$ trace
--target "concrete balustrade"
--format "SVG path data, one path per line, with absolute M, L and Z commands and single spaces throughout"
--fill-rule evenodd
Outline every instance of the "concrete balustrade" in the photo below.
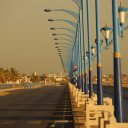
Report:
M 87 128 L 94 127 L 92 126 L 99 127 L 100 127 L 100 123 L 99 122 L 101 118 L 101 121 L 103 117 L 104 119 L 104 114 L 106 113 L 112 116 L 114 116 L 114 106 L 110 105 L 112 104 L 104 105 L 95 105 L 93 101 L 91 100 L 90 100 L 86 102 L 85 105 L 86 106 L 85 111 L 86 119 L 85 123 Z M 104 125 L 102 122 L 102 126 Z M 92 118 L 93 116 L 93 120 Z M 103 128 L 105 127 L 101 127 Z
M 117 123 L 117 122 L 114 116 L 110 117 L 109 116 L 108 123 L 105 124 L 105 128 L 128 128 L 128 123 Z
M 82 91 L 78 89 L 73 85 L 70 82 L 69 85 L 69 89 L 70 93 L 71 103 L 73 107 L 73 111 L 74 110 L 78 108 L 74 108 L 74 102 L 76 105 L 76 107 L 81 108 L 83 109 L 79 109 L 83 111 L 84 111 L 85 121 L 85 128 L 128 128 L 128 123 L 117 123 L 116 119 L 114 115 L 114 106 L 112 104 L 112 99 L 108 97 L 104 98 L 103 101 L 104 105 L 97 105 L 97 95 L 95 94 L 94 93 L 92 99 L 91 97 L 90 99 L 88 94 L 85 95 Z M 79 120 L 84 118 L 82 117 L 74 117 L 74 120 L 78 120 L 77 121 L 78 122 L 82 122 Z

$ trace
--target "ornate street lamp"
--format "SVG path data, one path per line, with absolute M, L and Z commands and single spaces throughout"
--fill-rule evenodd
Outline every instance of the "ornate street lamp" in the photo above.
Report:
M 92 45 L 91 47 L 92 55 L 93 57 L 95 53 L 95 49 L 96 47 Z
M 120 7 L 118 8 L 119 18 L 119 29 L 120 35 L 123 39 L 124 33 L 125 25 L 124 27 L 126 16 L 127 11 L 128 13 L 128 8 L 122 6 L 120 1 Z
M 123 8 L 120 1 L 120 7 L 118 8 L 119 16 L 120 26 L 123 27 L 124 27 L 126 15 L 127 11 L 128 13 L 128 8 L 124 7 Z
M 112 33 L 112 27 L 108 27 L 107 24 L 105 27 L 101 28 L 100 32 L 101 31 L 102 32 L 104 39 L 105 37 L 106 44 L 106 48 L 108 48 L 111 43 L 110 41 L 110 37 Z

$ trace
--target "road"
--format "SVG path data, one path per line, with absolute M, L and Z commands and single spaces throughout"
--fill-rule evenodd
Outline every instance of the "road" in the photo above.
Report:
M 67 86 L 59 86 L 52 85 L 48 86 L 44 86 L 40 88 L 35 89 L 17 90 L 10 91 L 6 92 L 1 92 L 0 95 L 0 128 L 55 128 L 73 128 L 73 121 L 71 107 L 70 103 L 69 94 Z

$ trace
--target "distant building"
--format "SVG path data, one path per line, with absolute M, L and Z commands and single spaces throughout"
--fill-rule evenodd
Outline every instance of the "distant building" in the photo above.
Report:
M 34 76 L 38 76 L 37 75 L 36 69 L 33 74 Z

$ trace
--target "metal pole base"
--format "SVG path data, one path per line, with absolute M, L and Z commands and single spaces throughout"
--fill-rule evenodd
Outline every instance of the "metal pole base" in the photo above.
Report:
M 92 70 L 89 70 L 89 97 L 90 99 L 93 95 L 93 88 L 92 75 Z
M 87 79 L 87 74 L 85 72 L 84 77 L 84 91 L 86 95 L 88 92 Z
M 121 76 L 122 78 L 121 74 L 122 76 L 121 71 L 121 59 L 118 57 L 114 57 L 114 102 L 115 106 L 114 104 L 115 108 L 115 115 L 118 123 L 119 122 L 123 122 L 124 121 L 123 112 L 123 106 L 122 91 L 122 81 Z
M 97 103 L 99 105 L 103 105 L 103 95 L 102 82 L 102 67 L 101 66 L 97 66 L 97 94 L 98 98 Z

